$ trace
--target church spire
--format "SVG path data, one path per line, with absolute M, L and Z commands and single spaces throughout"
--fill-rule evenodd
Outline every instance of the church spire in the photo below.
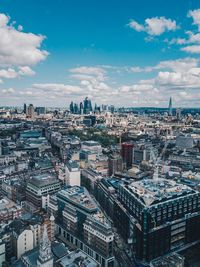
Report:
M 53 266 L 53 258 L 51 250 L 51 243 L 48 237 L 47 228 L 45 224 L 42 237 L 39 248 L 39 253 L 37 266 Z

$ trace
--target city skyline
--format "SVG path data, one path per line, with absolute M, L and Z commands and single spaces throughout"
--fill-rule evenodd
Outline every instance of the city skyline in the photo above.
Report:
M 168 107 L 170 96 L 173 101 L 173 107 L 199 107 L 200 101 L 200 57 L 200 6 L 195 0 L 175 5 L 171 0 L 166 3 L 162 3 L 157 0 L 134 3 L 134 1 L 94 1 L 54 1 L 42 2 L 18 0 L 14 2 L 0 0 L 0 36 L 4 37 L 0 39 L 0 93 L 1 97 L 0 106 L 21 106 L 25 103 L 31 103 L 35 106 L 64 107 L 68 108 L 71 101 L 80 102 L 88 96 L 94 104 L 112 104 L 118 107 Z

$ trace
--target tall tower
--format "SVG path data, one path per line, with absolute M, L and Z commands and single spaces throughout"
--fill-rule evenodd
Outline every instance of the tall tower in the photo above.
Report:
M 172 97 L 170 97 L 168 109 L 168 113 L 171 117 L 172 115 Z
M 37 262 L 37 267 L 53 267 L 53 256 L 51 250 L 51 243 L 48 237 L 47 228 L 47 227 L 45 224 L 44 227 L 42 239 L 40 243 L 39 250 L 39 254 Z

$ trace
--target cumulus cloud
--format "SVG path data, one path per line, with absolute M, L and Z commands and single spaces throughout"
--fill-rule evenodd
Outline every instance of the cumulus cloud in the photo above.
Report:
M 199 54 L 200 52 L 200 45 L 192 45 L 190 46 L 182 47 L 181 50 L 187 52 L 194 54 Z
M 34 76 L 35 75 L 35 71 L 34 71 L 28 66 L 21 66 L 23 67 L 19 67 L 19 73 L 18 71 L 19 75 L 26 76 Z
M 130 69 L 131 72 L 149 72 L 157 70 L 167 69 L 175 71 L 187 71 L 193 68 L 197 67 L 198 63 L 199 63 L 199 59 L 195 58 L 187 57 L 185 58 L 183 58 L 174 60 L 170 60 L 162 61 L 155 65 L 156 66 L 151 66 L 143 67 L 143 68 L 138 66 L 132 67 Z
M 0 66 L 27 66 L 34 65 L 46 59 L 48 53 L 46 50 L 42 50 L 41 47 L 42 43 L 46 36 L 23 32 L 23 27 L 15 28 L 14 24 L 10 23 L 10 18 L 4 14 L 0 14 L 0 37 L 1 35 L 0 42 Z
M 188 17 L 191 17 L 193 20 L 193 24 L 196 25 L 197 25 L 197 26 L 200 31 L 200 9 L 195 9 L 197 10 L 190 10 L 188 13 Z
M 72 94 L 81 93 L 82 89 L 78 86 L 69 85 L 53 83 L 45 83 L 43 84 L 34 84 L 31 86 L 35 89 L 39 89 L 45 91 L 49 93 L 53 93 L 64 94 Z
M 31 68 L 27 66 L 22 66 L 24 67 L 20 67 L 17 69 L 12 68 L 4 69 L 0 69 L 0 77 L 2 82 L 0 83 L 3 83 L 2 79 L 12 79 L 22 76 L 31 76 L 35 75 L 35 73 Z
M 168 19 L 164 17 L 152 17 L 154 18 L 149 18 L 145 19 L 145 21 L 144 25 L 140 24 L 134 20 L 131 20 L 128 25 L 129 25 L 129 27 L 139 32 L 143 31 L 148 33 L 150 35 L 154 36 L 158 36 L 162 34 L 167 31 L 175 31 L 178 27 L 175 20 Z
M 15 92 L 16 91 L 12 88 L 7 88 L 9 89 L 3 89 L 1 92 L 4 94 L 14 94 Z
M 103 68 L 99 67 L 95 67 L 81 66 L 82 67 L 73 68 L 69 70 L 70 72 L 76 74 L 74 75 L 78 75 L 77 76 L 78 79 L 83 75 L 82 77 L 86 77 L 85 75 L 87 75 L 87 77 L 94 77 L 99 80 L 104 80 L 105 78 L 105 70 Z M 73 76 L 75 77 L 77 77 L 75 76 Z

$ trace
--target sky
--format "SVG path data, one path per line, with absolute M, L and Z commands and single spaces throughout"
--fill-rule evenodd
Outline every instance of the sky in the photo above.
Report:
M 0 0 L 0 106 L 21 106 L 25 103 L 37 106 L 68 107 L 70 102 L 80 102 L 87 96 L 91 99 L 93 104 L 112 104 L 118 107 L 167 107 L 171 96 L 175 107 L 200 107 L 200 4 L 199 0 L 111 0 Z

